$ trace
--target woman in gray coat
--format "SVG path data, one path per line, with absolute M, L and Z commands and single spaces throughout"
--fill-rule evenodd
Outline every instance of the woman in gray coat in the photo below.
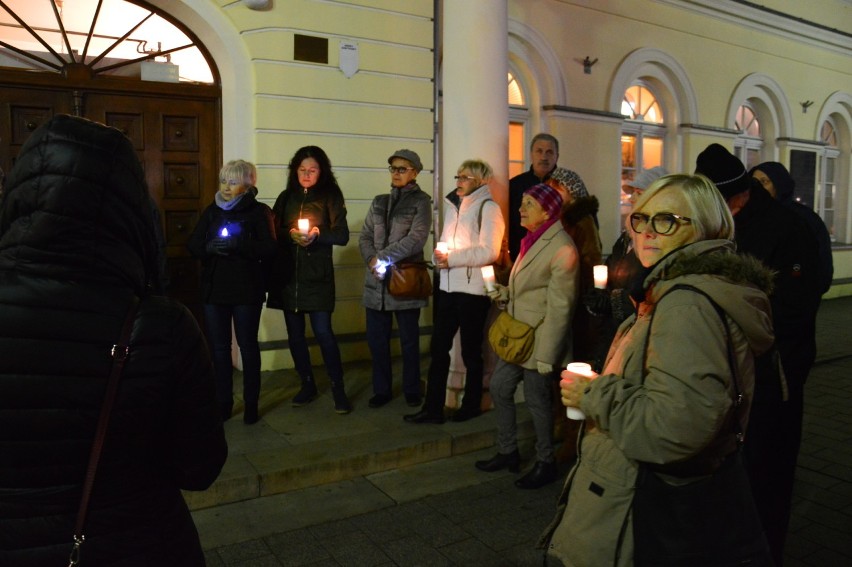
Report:
M 367 214 L 359 240 L 360 253 L 366 266 L 363 301 L 366 311 L 366 323 L 367 337 L 373 363 L 373 396 L 367 404 L 372 408 L 382 407 L 392 399 L 392 379 L 390 342 L 393 317 L 396 313 L 403 361 L 403 391 L 407 404 L 412 407 L 421 405 L 420 374 L 419 321 L 420 309 L 428 304 L 428 299 L 396 298 L 388 292 L 385 276 L 388 266 L 403 261 L 424 261 L 423 251 L 431 226 L 431 199 L 416 183 L 417 174 L 423 169 L 418 154 L 402 148 L 388 158 L 391 181 L 391 192 L 375 197 Z

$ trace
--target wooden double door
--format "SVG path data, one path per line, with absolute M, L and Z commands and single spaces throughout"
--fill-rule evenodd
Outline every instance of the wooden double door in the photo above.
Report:
M 8 172 L 23 144 L 32 132 L 54 115 L 62 113 L 77 115 L 118 128 L 131 140 L 143 165 L 150 194 L 158 206 L 166 239 L 169 286 L 166 293 L 186 303 L 201 322 L 201 309 L 198 291 L 198 263 L 190 258 L 185 245 L 203 209 L 211 203 L 218 188 L 218 173 L 221 151 L 220 95 L 218 86 L 148 83 L 137 80 L 112 80 L 96 79 L 76 83 L 59 76 L 18 76 L 16 72 L 0 71 L 0 166 Z

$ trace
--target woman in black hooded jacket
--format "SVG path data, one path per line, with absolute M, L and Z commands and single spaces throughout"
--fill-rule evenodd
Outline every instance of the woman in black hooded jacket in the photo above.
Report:
M 119 337 L 125 315 L 134 297 L 141 299 L 132 329 L 129 353 L 119 384 L 84 527 L 83 564 L 97 566 L 204 566 L 204 560 L 197 532 L 180 490 L 205 490 L 216 479 L 227 457 L 227 447 L 215 400 L 212 371 L 203 336 L 188 309 L 173 300 L 147 293 L 157 276 L 157 254 L 149 198 L 141 166 L 130 141 L 119 131 L 83 119 L 59 115 L 34 132 L 22 148 L 9 177 L 0 210 L 0 565 L 22 567 L 67 564 L 84 478 L 111 366 L 110 349 Z
M 315 146 L 306 146 L 299 149 L 290 160 L 287 187 L 278 197 L 273 207 L 276 221 L 276 232 L 282 252 L 278 259 L 279 265 L 269 291 L 268 308 L 283 309 L 290 350 L 302 386 L 292 401 L 293 407 L 300 407 L 314 400 L 318 395 L 306 335 L 306 316 L 310 319 L 310 323 L 321 352 L 330 381 L 335 410 L 339 414 L 347 414 L 353 409 L 345 391 L 340 349 L 332 327 L 331 317 L 335 306 L 335 279 L 333 263 L 333 246 L 345 246 L 350 238 L 345 201 L 328 157 L 322 148 Z M 309 223 L 304 233 L 299 221 Z

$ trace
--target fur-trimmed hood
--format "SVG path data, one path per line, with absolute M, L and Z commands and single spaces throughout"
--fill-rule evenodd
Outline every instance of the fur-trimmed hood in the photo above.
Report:
M 591 216 L 595 219 L 599 208 L 599 202 L 596 196 L 580 197 L 564 206 L 561 213 L 561 219 L 563 224 L 576 225 L 580 220 L 586 216 Z
M 744 331 L 754 352 L 759 353 L 765 352 L 774 342 L 770 305 L 768 295 L 772 292 L 774 273 L 755 257 L 737 254 L 734 243 L 726 240 L 708 240 L 689 244 L 671 253 L 653 267 L 643 283 L 646 290 L 645 302 L 654 304 L 675 286 L 684 285 L 693 286 L 708 294 Z

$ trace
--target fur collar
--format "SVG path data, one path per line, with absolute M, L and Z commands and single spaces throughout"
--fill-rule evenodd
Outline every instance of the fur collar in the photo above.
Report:
M 726 241 L 704 241 L 687 245 L 660 261 L 646 282 L 646 287 L 657 280 L 670 280 L 689 275 L 714 275 L 735 283 L 754 285 L 768 295 L 772 293 L 775 273 L 754 257 L 746 254 L 737 254 L 731 245 L 720 244 Z
M 577 199 L 564 207 L 561 214 L 561 221 L 570 225 L 574 225 L 586 216 L 590 216 L 595 217 L 599 209 L 599 202 L 596 196 L 590 196 Z

